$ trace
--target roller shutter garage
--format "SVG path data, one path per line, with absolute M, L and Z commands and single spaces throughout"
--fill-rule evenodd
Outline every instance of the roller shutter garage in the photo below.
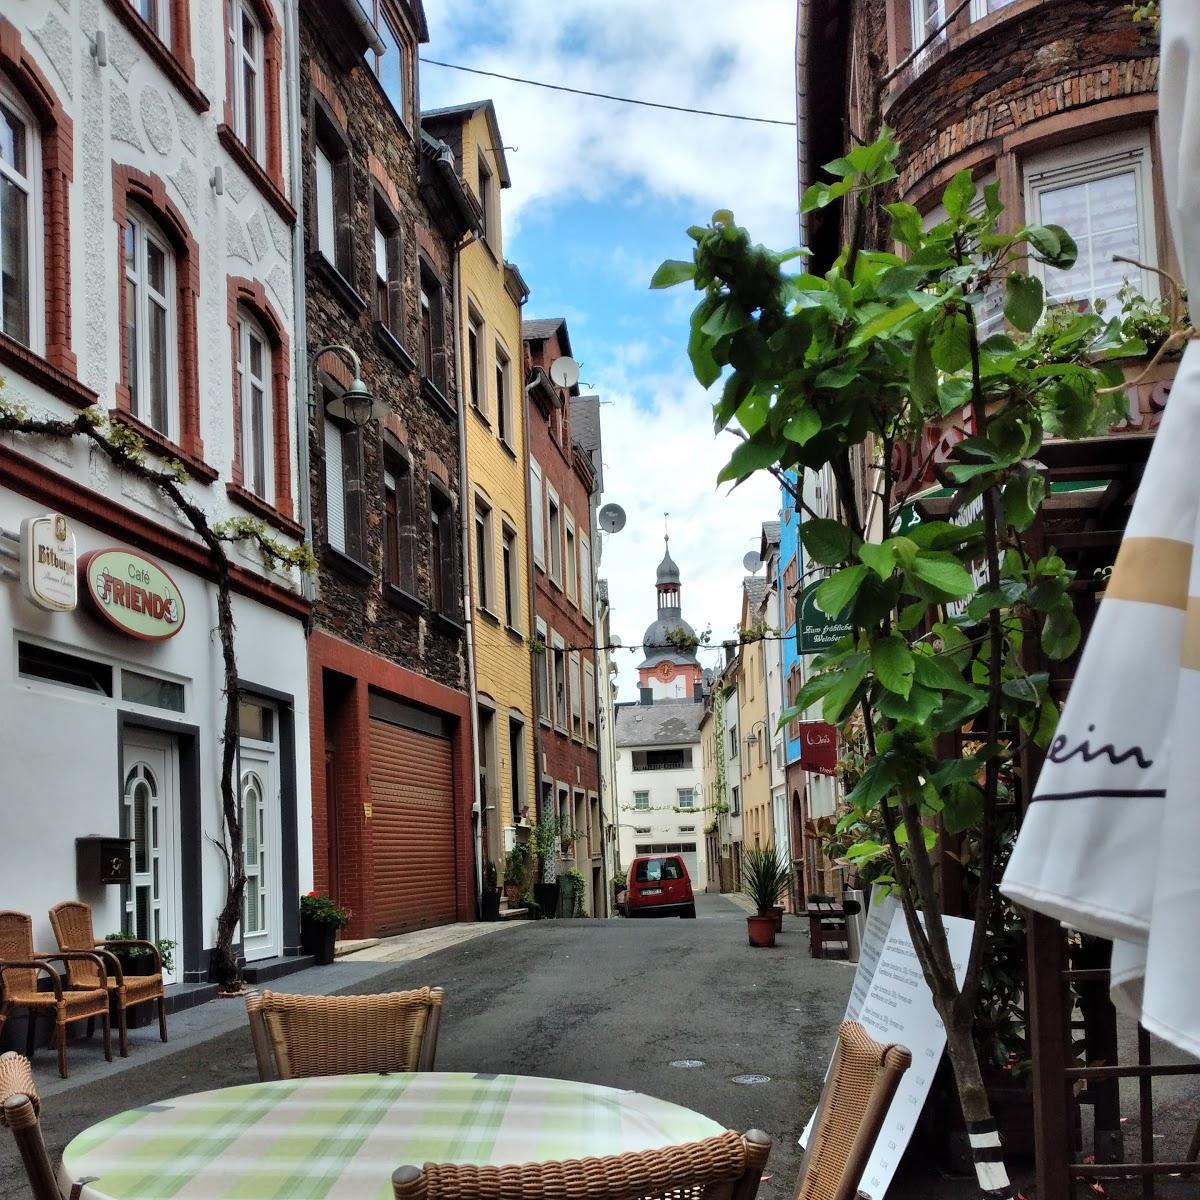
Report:
M 457 918 L 453 769 L 450 738 L 412 729 L 371 716 L 370 724 L 371 878 L 374 936 L 387 935 L 415 928 L 455 922 Z

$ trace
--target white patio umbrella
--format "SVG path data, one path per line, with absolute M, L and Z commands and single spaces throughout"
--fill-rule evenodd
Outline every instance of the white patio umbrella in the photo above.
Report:
M 1188 343 L 1107 589 L 1000 889 L 1011 899 L 1080 931 L 1113 939 L 1113 998 L 1155 1034 L 1200 1058 L 1200 552 L 1200 409 L 1200 342 Z M 1200 303 L 1200 4 L 1195 0 L 1164 0 L 1160 76 L 1160 132 L 1167 207 L 1193 305 Z

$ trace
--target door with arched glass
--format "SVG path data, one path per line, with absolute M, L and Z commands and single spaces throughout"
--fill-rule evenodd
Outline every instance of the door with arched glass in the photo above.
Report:
M 279 792 L 274 709 L 249 701 L 242 701 L 240 717 L 241 736 L 239 744 L 239 793 L 246 880 L 243 898 L 241 930 L 244 955 L 248 962 L 278 956 L 282 953 L 281 838 L 279 811 Z

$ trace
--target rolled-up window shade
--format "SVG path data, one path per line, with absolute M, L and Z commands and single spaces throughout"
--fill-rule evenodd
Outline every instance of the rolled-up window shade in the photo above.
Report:
M 340 552 L 345 552 L 346 546 L 344 473 L 341 429 L 332 421 L 326 420 L 324 424 L 325 468 L 326 537 L 329 545 Z

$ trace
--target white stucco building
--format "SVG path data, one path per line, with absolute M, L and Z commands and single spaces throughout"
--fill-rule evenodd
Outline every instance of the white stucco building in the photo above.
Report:
M 114 2 L 6 0 L 0 20 L 0 260 L 0 367 L 6 399 L 33 414 L 69 418 L 90 407 L 144 437 L 148 464 L 182 463 L 183 490 L 211 519 L 258 518 L 285 544 L 303 541 L 305 406 L 296 378 L 297 213 L 293 6 L 274 0 Z M 80 554 L 113 548 L 104 585 L 81 571 L 78 608 L 53 612 L 30 601 L 15 578 L 0 579 L 0 713 L 6 777 L 2 792 L 4 907 L 32 914 L 35 945 L 54 945 L 46 910 L 74 897 L 93 905 L 97 935 L 116 930 L 177 943 L 171 983 L 206 981 L 224 889 L 219 781 L 224 702 L 212 562 L 202 542 L 166 499 L 82 443 L 7 436 L 0 440 L 0 529 L 16 534 L 27 517 L 63 515 Z M 238 775 L 245 816 L 248 877 L 241 932 L 244 956 L 264 976 L 298 951 L 297 901 L 312 879 L 304 595 L 297 573 L 269 569 L 255 550 L 233 547 L 233 602 L 243 699 Z M 131 878 L 99 883 L 75 840 L 92 834 L 132 839 Z

